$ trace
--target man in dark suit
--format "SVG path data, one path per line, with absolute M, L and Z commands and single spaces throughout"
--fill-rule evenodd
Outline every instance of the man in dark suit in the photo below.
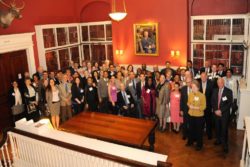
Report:
M 204 71 L 202 74 L 201 72 L 200 87 L 200 92 L 201 92 L 205 95 L 206 99 L 206 108 L 204 112 L 206 114 L 204 115 L 206 126 L 206 133 L 208 137 L 209 140 L 212 139 L 212 117 L 213 117 L 212 113 L 211 98 L 213 90 L 213 85 L 211 81 L 209 80 L 208 79 L 207 75 Z
M 121 90 L 122 91 L 118 92 L 117 97 L 117 103 L 119 110 L 119 114 L 123 115 L 124 116 L 129 116 L 136 117 L 135 107 L 134 102 L 134 100 L 129 90 L 126 91 L 125 88 L 126 88 L 124 84 L 122 82 L 120 85 Z
M 167 70 L 171 70 L 172 74 L 172 76 L 175 76 L 176 71 L 175 70 L 171 68 L 171 62 L 170 61 L 166 61 L 165 66 L 166 64 L 166 68 L 165 68 L 161 70 L 161 74 L 166 75 Z
M 73 66 L 70 66 L 69 69 L 72 76 L 76 71 L 77 73 L 79 69 L 79 65 L 76 61 L 76 63 L 72 62 Z
M 109 76 L 108 71 L 104 71 L 103 74 L 103 78 L 101 78 L 98 84 L 98 94 L 100 107 L 100 111 L 105 113 L 109 113 L 109 106 L 108 89 L 108 85 L 109 81 L 108 76 Z
M 192 79 L 193 78 L 190 77 L 186 78 L 185 83 L 186 81 L 186 85 L 181 88 L 181 93 L 180 106 L 181 114 L 183 117 L 183 139 L 185 140 L 188 136 L 189 125 L 188 124 L 189 120 L 188 122 L 188 112 L 189 108 L 187 104 L 188 100 L 188 96 L 191 91 L 191 85 Z
M 227 76 L 226 75 L 226 73 L 224 68 L 224 64 L 223 63 L 219 63 L 218 68 L 218 70 L 217 75 L 221 77 Z
M 127 91 L 128 89 L 131 94 L 135 102 L 135 105 L 137 106 L 135 106 L 137 114 L 138 117 L 139 115 L 140 112 L 141 114 L 141 108 L 139 104 L 140 99 L 138 99 L 137 92 L 136 93 L 137 88 L 136 90 L 137 83 L 138 81 L 136 77 L 135 79 L 135 75 L 134 72 L 130 72 L 129 75 L 129 80 L 127 80 L 126 87 Z
M 109 76 L 110 79 L 111 77 L 112 76 L 116 76 L 116 73 L 115 68 L 113 64 L 110 64 L 109 67 L 109 72 L 108 70 Z
M 140 105 L 140 112 L 137 114 L 139 114 L 138 117 L 141 118 L 143 117 L 143 109 L 142 105 L 143 107 L 143 102 L 141 96 L 143 87 L 145 86 L 145 74 L 141 73 L 139 78 L 141 79 L 139 80 L 141 81 L 137 82 L 136 87 L 136 91 L 137 97 L 139 104 L 137 105 Z
M 205 62 L 205 66 L 203 67 L 201 67 L 200 71 L 200 75 L 202 72 L 207 72 L 205 73 L 210 74 L 212 70 L 211 71 L 211 66 L 210 61 L 206 60 Z
M 141 66 L 142 72 L 144 75 L 148 75 L 146 74 L 150 71 L 148 70 L 147 69 L 147 65 L 146 64 L 142 64 Z
M 216 140 L 214 144 L 217 145 L 223 144 L 223 149 L 225 153 L 228 153 L 228 130 L 230 114 L 230 109 L 232 105 L 233 99 L 233 95 L 232 91 L 224 86 L 225 85 L 224 80 L 223 78 L 219 78 L 217 81 L 218 87 L 216 90 L 214 90 L 212 97 L 212 107 L 215 114 L 216 134 Z
M 191 72 L 191 73 L 193 76 L 194 78 L 198 72 L 198 70 L 193 67 L 193 64 L 191 60 L 188 60 L 187 63 L 187 68 L 186 69 Z

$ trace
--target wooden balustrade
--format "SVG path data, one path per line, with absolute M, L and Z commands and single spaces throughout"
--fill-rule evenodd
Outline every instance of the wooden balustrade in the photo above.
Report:
M 78 167 L 86 166 L 93 167 L 97 166 L 108 167 L 122 167 L 133 166 L 148 167 L 152 167 L 153 165 L 148 164 L 113 155 L 82 147 L 50 138 L 31 133 L 13 128 L 8 130 L 8 137 L 4 132 L 4 140 L 0 141 L 1 150 L 4 149 L 4 157 L 2 157 L 3 163 L 0 164 L 0 167 L 14 166 L 17 167 L 35 167 L 33 166 L 42 167 L 47 167 L 51 166 L 60 167 L 66 167 L 71 166 Z M 162 167 L 168 167 L 173 166 L 169 163 L 165 162 L 157 162 L 157 166 Z M 8 153 L 7 138 L 11 146 L 11 151 L 12 155 L 10 157 L 10 151 Z M 11 158 L 12 156 L 12 162 L 10 158 Z
M 11 129 L 9 128 L 5 129 L 3 131 L 3 136 L 1 141 L 0 142 L 0 167 L 12 167 L 11 156 L 9 150 L 8 143 L 9 145 L 8 141 L 8 137 L 7 132 Z

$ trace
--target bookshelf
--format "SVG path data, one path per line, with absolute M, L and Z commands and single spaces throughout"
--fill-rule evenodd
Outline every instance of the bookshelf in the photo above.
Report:
M 195 67 L 199 69 L 204 66 L 205 61 L 208 61 L 212 64 L 217 64 L 222 63 L 228 68 L 232 68 L 235 75 L 245 75 L 246 71 L 246 56 L 247 52 L 244 48 L 245 41 L 248 41 L 248 15 L 223 15 L 201 16 L 191 16 L 191 58 Z
M 51 71 L 64 70 L 68 67 L 71 60 L 80 64 L 81 64 L 82 60 L 89 60 L 99 62 L 99 63 L 107 59 L 113 61 L 112 35 L 112 26 L 111 21 L 106 21 L 102 22 L 78 23 L 59 24 L 39 25 L 35 26 L 36 33 L 39 58 L 40 65 L 44 67 L 45 70 Z

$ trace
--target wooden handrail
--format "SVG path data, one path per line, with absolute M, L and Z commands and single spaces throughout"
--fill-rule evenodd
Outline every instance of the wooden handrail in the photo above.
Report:
M 51 144 L 68 149 L 74 151 L 93 156 L 112 161 L 130 166 L 141 167 L 156 167 L 153 165 L 151 165 L 144 163 L 132 160 L 126 158 L 108 154 L 82 147 L 81 147 L 71 144 L 56 140 L 42 136 L 41 136 L 24 131 L 17 129 L 13 128 L 9 131 L 28 137 L 44 142 Z M 158 161 L 157 163 L 157 167 L 170 167 L 173 165 L 170 163 L 166 162 L 162 162 Z
M 0 141 L 0 149 L 6 142 L 8 137 L 7 132 L 12 130 L 13 128 L 10 127 L 8 128 L 3 129 L 2 134 L 2 139 Z

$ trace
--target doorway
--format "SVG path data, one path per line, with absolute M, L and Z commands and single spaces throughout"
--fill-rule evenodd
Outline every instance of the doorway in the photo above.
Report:
M 24 72 L 28 71 L 28 67 L 27 56 L 26 50 L 21 50 L 19 51 L 9 52 L 0 54 L 0 130 L 1 130 L 6 127 L 11 126 L 12 120 L 11 114 L 11 110 L 8 101 L 8 94 L 9 90 L 11 87 L 11 82 L 18 79 L 17 78 L 18 74 L 21 73 L 23 74 Z

